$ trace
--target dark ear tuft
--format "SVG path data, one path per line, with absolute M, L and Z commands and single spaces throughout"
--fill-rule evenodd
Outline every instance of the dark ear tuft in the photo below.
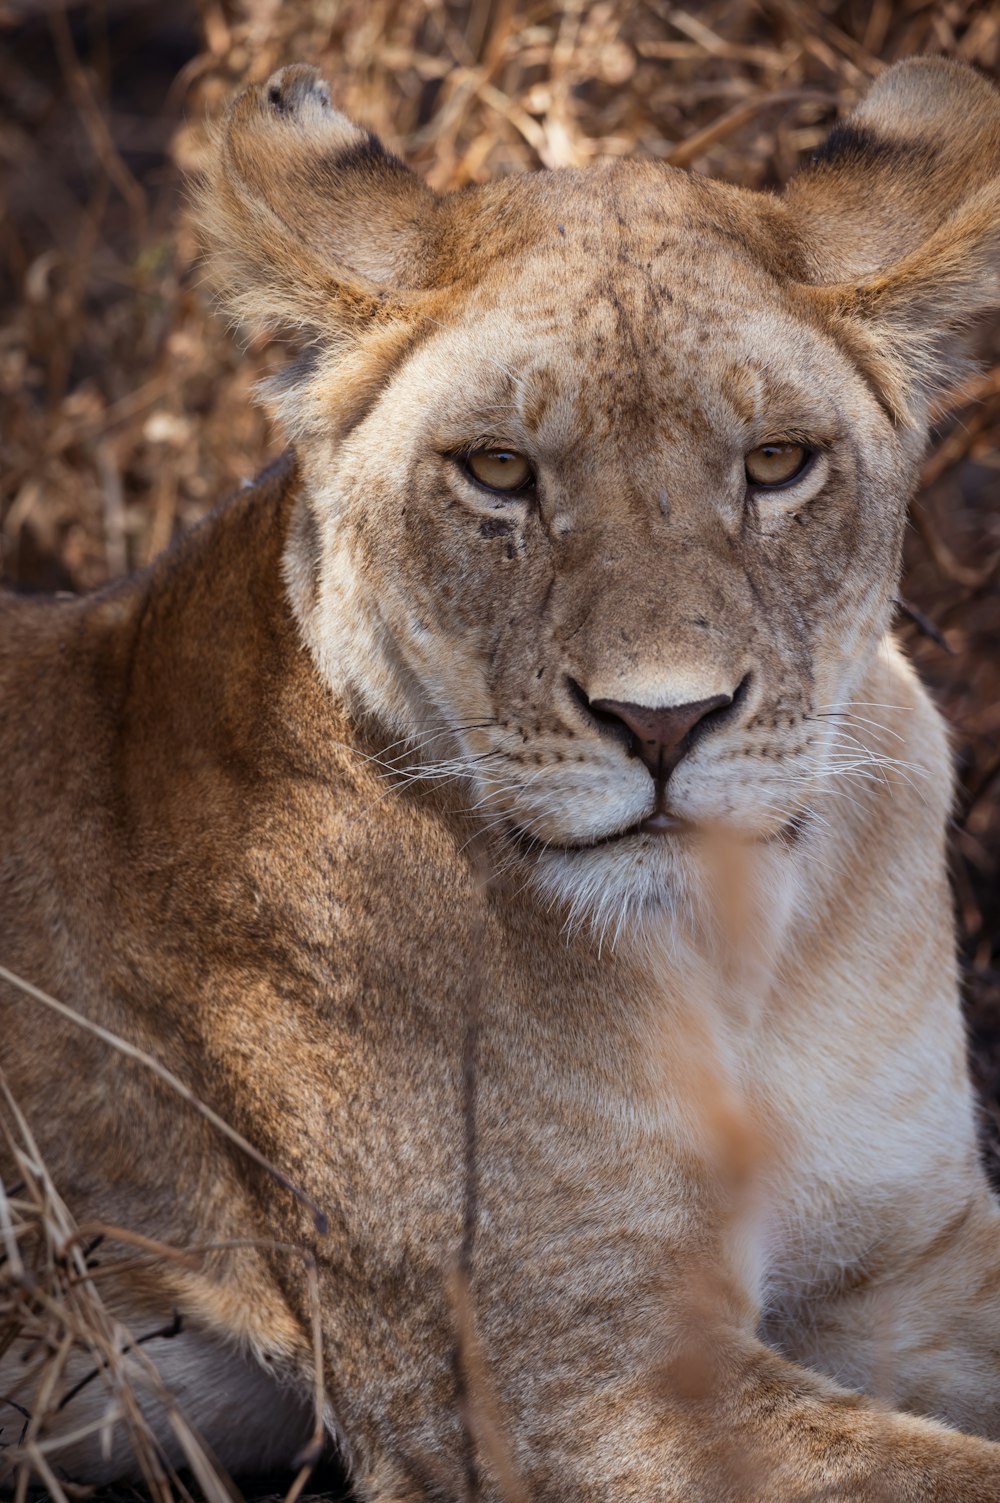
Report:
M 935 148 L 931 143 L 894 141 L 880 136 L 871 128 L 849 119 L 840 122 L 834 127 L 822 145 L 815 150 L 809 162 L 810 169 L 883 170 L 909 170 L 918 165 L 932 170 Z
M 270 76 L 266 86 L 267 100 L 278 114 L 289 115 L 300 114 L 310 104 L 326 110 L 331 110 L 331 99 L 328 86 L 315 69 L 307 65 L 289 65 Z
M 336 163 L 338 171 L 345 172 L 375 168 L 404 173 L 408 171 L 402 161 L 394 154 L 388 151 L 378 136 L 368 129 L 365 133 L 364 139 L 346 147 L 338 157 Z

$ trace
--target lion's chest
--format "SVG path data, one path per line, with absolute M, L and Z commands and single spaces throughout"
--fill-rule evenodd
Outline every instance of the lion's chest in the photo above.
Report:
M 747 1047 L 742 1064 L 747 1097 L 757 1103 L 763 1130 L 755 1177 L 761 1261 L 760 1301 L 776 1333 L 801 1319 L 802 1306 L 840 1300 L 875 1277 L 887 1277 L 908 1248 L 918 1246 L 977 1174 L 973 1111 L 957 1007 L 946 989 L 917 1020 L 874 1023 L 866 1030 L 845 1029 L 841 1015 L 818 1012 L 760 1032 Z

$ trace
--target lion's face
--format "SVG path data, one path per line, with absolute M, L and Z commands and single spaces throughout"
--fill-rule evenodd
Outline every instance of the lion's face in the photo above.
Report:
M 548 873 L 571 866 L 586 887 L 670 886 L 692 829 L 723 826 L 764 845 L 801 830 L 837 772 L 869 756 L 859 721 L 843 718 L 889 622 L 905 509 L 934 393 L 947 378 L 949 347 L 940 320 L 959 319 L 992 287 L 996 205 L 954 169 L 928 182 L 930 154 L 900 145 L 908 131 L 960 132 L 947 65 L 922 63 L 896 72 L 779 201 L 646 163 L 520 178 L 439 200 L 370 137 L 335 113 L 312 71 L 293 67 L 234 106 L 202 214 L 236 309 L 313 327 L 313 356 L 276 398 L 298 439 L 309 504 L 288 546 L 288 578 L 296 611 L 318 664 L 337 692 L 383 727 L 386 761 L 415 755 L 426 775 L 457 779 L 471 806 L 516 850 L 533 849 Z
M 763 838 L 802 816 L 846 738 L 832 717 L 886 626 L 909 475 L 889 417 L 834 340 L 807 323 L 773 279 L 703 223 L 683 175 L 662 173 L 656 206 L 648 203 L 648 174 L 622 168 L 609 180 L 573 177 L 547 213 L 537 244 L 468 291 L 446 324 L 425 331 L 370 412 L 322 467 L 320 593 L 341 667 L 363 663 L 357 691 L 434 764 L 459 756 L 484 813 L 547 846 L 574 847 L 619 840 L 634 851 L 661 846 L 663 837 L 640 828 L 659 807 L 678 821 L 728 823 Z M 662 772 L 635 752 L 640 738 L 602 703 L 661 709 L 722 700 L 681 736 Z M 802 472 L 781 486 L 756 485 L 747 474 L 747 457 L 769 444 L 785 444 Z M 477 482 L 468 456 L 512 455 L 478 467 L 488 483 Z M 504 494 L 504 466 L 528 480 Z

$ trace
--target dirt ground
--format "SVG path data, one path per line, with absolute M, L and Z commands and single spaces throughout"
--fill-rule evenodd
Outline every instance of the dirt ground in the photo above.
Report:
M 494 175 L 635 152 L 762 189 L 780 185 L 889 61 L 923 52 L 964 58 L 997 77 L 1000 60 L 1000 10 L 971 0 L 865 0 L 817 5 L 796 0 L 669 5 L 659 0 L 287 0 L 108 0 L 85 4 L 0 0 L 0 167 L 4 180 L 0 251 L 0 572 L 4 583 L 25 591 L 88 590 L 146 562 L 283 446 L 282 437 L 251 401 L 255 381 L 284 358 L 278 346 L 239 347 L 200 290 L 192 240 L 184 222 L 184 171 L 198 166 L 206 121 L 238 84 L 293 58 L 318 62 L 332 82 L 335 100 L 442 189 Z M 972 1067 L 983 1097 L 984 1153 L 1000 1181 L 1000 324 L 982 331 L 980 369 L 945 405 L 911 516 L 898 629 L 951 725 L 959 783 L 951 845 Z

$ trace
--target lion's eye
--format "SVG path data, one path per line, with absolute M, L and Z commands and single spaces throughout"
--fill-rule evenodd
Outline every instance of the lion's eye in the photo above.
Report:
M 465 466 L 475 481 L 494 490 L 504 492 L 514 492 L 525 489 L 534 479 L 532 467 L 524 455 L 511 450 L 495 449 L 474 452 L 466 457 Z
M 812 451 L 800 444 L 778 442 L 761 445 L 748 453 L 745 458 L 745 469 L 747 478 L 751 484 L 764 487 L 775 487 L 787 484 L 798 477 L 806 468 L 812 456 Z

